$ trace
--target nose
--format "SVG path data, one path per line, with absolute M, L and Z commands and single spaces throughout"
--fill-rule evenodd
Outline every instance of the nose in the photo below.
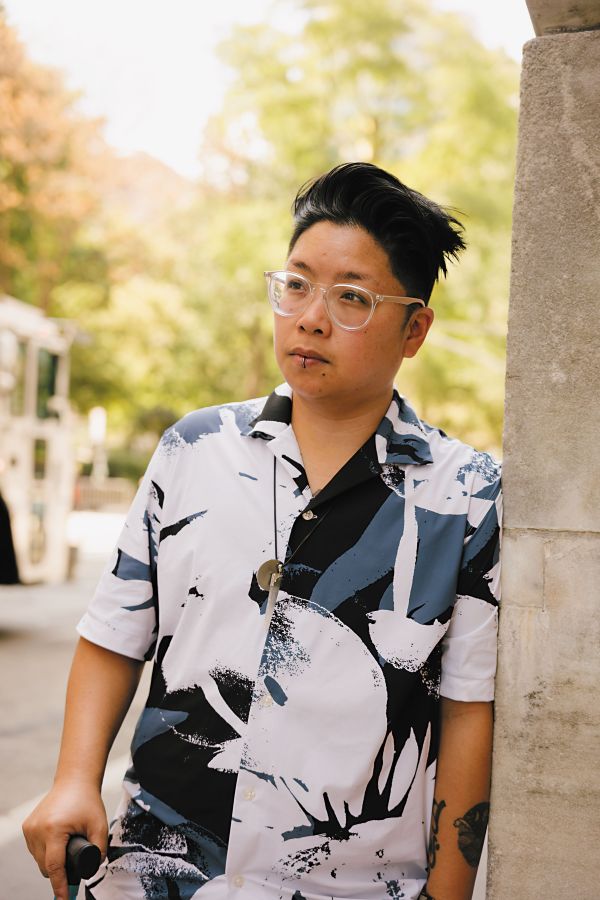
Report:
M 320 285 L 314 285 L 312 295 L 307 306 L 299 316 L 296 323 L 298 328 L 303 331 L 310 333 L 328 334 L 331 329 L 332 325 L 327 309 L 325 300 L 326 288 Z

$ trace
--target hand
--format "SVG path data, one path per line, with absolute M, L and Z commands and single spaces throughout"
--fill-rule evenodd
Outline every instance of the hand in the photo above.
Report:
M 68 889 L 65 870 L 65 857 L 66 845 L 71 834 L 80 834 L 99 847 L 103 860 L 106 854 L 108 827 L 106 814 L 99 791 L 95 785 L 79 782 L 57 783 L 23 823 L 23 830 L 29 851 L 34 857 L 42 874 L 49 878 L 57 900 L 68 900 Z

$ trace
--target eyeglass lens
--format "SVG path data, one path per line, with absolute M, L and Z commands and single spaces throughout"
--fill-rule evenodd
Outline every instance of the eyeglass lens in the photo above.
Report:
M 373 303 L 370 295 L 353 285 L 334 284 L 325 291 L 325 300 L 330 316 L 341 326 L 354 329 L 362 326 L 367 322 L 371 314 Z M 284 315 L 292 316 L 300 314 L 307 305 L 311 297 L 311 285 L 305 278 L 294 273 L 278 272 L 271 275 L 269 286 L 270 297 L 275 309 Z

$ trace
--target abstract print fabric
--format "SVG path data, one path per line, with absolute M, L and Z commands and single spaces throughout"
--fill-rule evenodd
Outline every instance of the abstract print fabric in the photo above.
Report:
M 426 878 L 426 849 L 436 767 L 440 695 L 460 701 L 491 701 L 496 661 L 500 500 L 499 469 L 493 459 L 424 424 L 397 391 L 376 432 L 316 496 L 312 496 L 291 424 L 292 393 L 284 384 L 268 398 L 192 412 L 164 434 L 142 482 L 114 554 L 79 629 L 83 638 L 120 654 L 154 661 L 150 692 L 132 742 L 132 764 L 124 779 L 124 801 L 111 830 L 109 861 L 87 887 L 89 898 L 226 898 L 415 900 Z M 267 615 L 267 594 L 256 581 L 260 565 L 278 555 L 287 562 L 272 617 Z

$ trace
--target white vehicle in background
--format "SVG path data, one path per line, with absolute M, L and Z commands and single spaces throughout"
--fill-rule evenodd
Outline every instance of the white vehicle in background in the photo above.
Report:
M 46 318 L 39 309 L 6 296 L 0 296 L 0 492 L 8 508 L 20 580 L 25 583 L 61 581 L 67 576 L 70 562 L 67 535 L 67 519 L 74 504 L 75 464 L 73 446 L 73 423 L 68 401 L 69 353 L 75 330 L 71 322 Z

